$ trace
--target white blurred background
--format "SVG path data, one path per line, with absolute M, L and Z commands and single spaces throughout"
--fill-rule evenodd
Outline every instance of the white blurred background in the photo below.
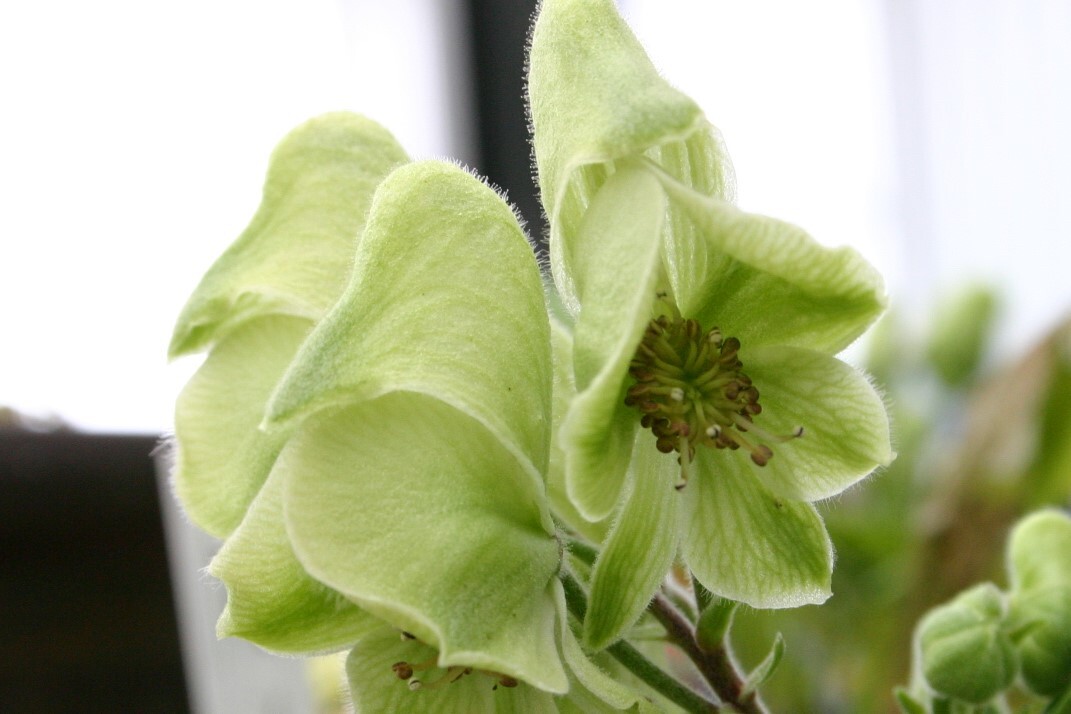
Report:
M 416 157 L 456 156 L 473 165 L 471 87 L 457 0 L 357 0 L 140 2 L 109 0 L 86 2 L 0 4 L 0 371 L 0 404 L 39 416 L 55 415 L 87 430 L 154 433 L 170 429 L 172 402 L 196 361 L 166 365 L 165 352 L 174 319 L 201 274 L 253 215 L 271 148 L 292 126 L 326 110 L 362 111 L 388 126 Z M 668 78 L 699 101 L 724 134 L 736 165 L 741 206 L 797 222 L 826 244 L 854 244 L 885 273 L 894 303 L 921 312 L 938 291 L 974 277 L 995 282 L 1006 297 L 1001 342 L 1017 352 L 1071 307 L 1071 214 L 1063 205 L 1071 190 L 1071 6 L 1061 0 L 820 0 L 804 4 L 781 0 L 626 0 L 622 8 Z

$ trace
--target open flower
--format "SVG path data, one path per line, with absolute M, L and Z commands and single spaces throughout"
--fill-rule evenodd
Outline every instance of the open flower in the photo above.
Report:
M 355 156 L 337 134 L 370 122 L 337 114 L 300 128 L 276 150 L 261 211 L 251 227 L 205 277 L 176 329 L 176 352 L 211 344 L 210 357 L 179 400 L 177 491 L 193 518 L 226 539 L 209 570 L 228 587 L 228 603 L 217 627 L 221 636 L 241 636 L 275 652 L 310 653 L 354 647 L 348 667 L 356 701 L 367 711 L 557 711 L 558 705 L 586 710 L 631 708 L 638 698 L 590 664 L 569 628 L 558 574 L 562 556 L 544 491 L 550 436 L 550 337 L 541 279 L 533 253 L 509 206 L 483 183 L 455 166 L 439 162 L 407 164 L 401 151 L 382 143 L 371 157 Z M 362 183 L 345 183 L 349 161 L 368 163 Z M 344 261 L 315 238 L 337 238 Z M 338 300 L 328 311 L 324 294 Z
M 793 225 L 740 211 L 732 205 L 732 173 L 719 136 L 692 101 L 662 80 L 609 0 L 545 0 L 531 45 L 529 89 L 539 183 L 550 226 L 551 269 L 563 302 L 574 318 L 572 364 L 576 393 L 560 428 L 567 492 L 580 513 L 591 521 L 616 516 L 594 573 L 586 636 L 593 647 L 609 644 L 638 617 L 679 551 L 701 584 L 714 593 L 758 607 L 783 607 L 822 602 L 828 597 L 833 552 L 822 521 L 811 502 L 833 496 L 892 458 L 884 405 L 864 376 L 833 356 L 861 334 L 885 307 L 880 277 L 855 251 L 825 249 Z

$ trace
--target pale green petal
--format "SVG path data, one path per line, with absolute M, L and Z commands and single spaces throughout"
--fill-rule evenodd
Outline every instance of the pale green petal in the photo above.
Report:
M 638 435 L 631 465 L 629 495 L 613 526 L 593 570 L 591 589 L 584 630 L 585 643 L 593 650 L 600 650 L 616 641 L 639 619 L 667 574 L 676 556 L 679 532 L 679 495 L 674 486 L 679 480 L 679 467 L 675 454 L 667 455 L 658 452 L 650 435 L 644 432 Z
M 697 318 L 705 327 L 719 326 L 724 334 L 739 338 L 745 349 L 758 345 L 787 344 L 833 352 L 840 351 L 860 335 L 884 310 L 886 303 L 882 276 L 853 249 L 846 247 L 832 249 L 822 246 L 801 229 L 783 221 L 741 211 L 726 201 L 699 193 L 655 168 L 653 174 L 660 176 L 673 206 L 687 213 L 707 241 L 707 269 L 699 285 L 692 287 L 693 300 L 681 305 L 684 316 Z
M 764 487 L 754 472 L 755 468 L 748 459 L 735 452 L 702 448 L 697 450 L 696 461 L 688 485 L 684 488 L 682 550 L 695 577 L 714 594 L 758 608 L 783 608 L 822 603 L 829 597 L 833 558 L 832 546 L 821 519 L 811 504 L 778 498 Z
M 334 112 L 311 120 L 291 132 L 273 152 L 261 204 L 250 225 L 207 272 L 186 305 L 176 325 L 169 351 L 171 357 L 204 349 L 242 321 L 261 315 L 284 314 L 319 319 L 341 292 L 348 276 L 353 253 L 374 189 L 391 169 L 407 160 L 405 153 L 386 129 L 361 116 Z
M 760 393 L 761 414 L 755 417 L 755 426 L 773 435 L 789 435 L 798 427 L 804 427 L 804 436 L 782 443 L 769 442 L 757 435 L 752 437 L 773 449 L 774 456 L 764 468 L 754 467 L 742 452 L 726 456 L 737 456 L 778 496 L 794 500 L 816 501 L 837 494 L 881 465 L 888 465 L 893 458 L 888 417 L 880 397 L 862 373 L 828 354 L 798 348 L 770 346 L 741 351 L 745 374 L 752 378 Z
M 417 393 L 394 392 L 379 398 L 315 415 L 305 422 L 283 451 L 276 466 L 286 472 L 286 521 L 294 550 L 309 573 L 383 619 L 439 650 L 442 665 L 461 664 L 508 674 L 547 691 L 562 692 L 567 686 L 556 643 L 559 542 L 545 529 L 541 515 L 542 494 L 535 491 L 517 459 L 477 421 L 442 402 Z
M 563 443 L 563 426 L 566 414 L 576 394 L 575 382 L 573 374 L 572 334 L 556 320 L 551 319 L 551 336 L 553 360 L 553 389 L 551 450 L 546 481 L 548 498 L 555 517 L 574 533 L 582 536 L 595 543 L 601 542 L 607 533 L 610 524 L 607 520 L 593 523 L 584 518 L 568 495 L 566 483 L 566 452 Z
M 572 250 L 582 307 L 574 331 L 574 373 L 578 392 L 565 421 L 562 441 L 566 449 L 568 491 L 579 511 L 590 520 L 602 520 L 614 509 L 627 466 L 638 421 L 634 411 L 624 406 L 623 387 L 631 360 L 652 313 L 661 267 L 658 238 L 665 211 L 665 199 L 656 181 L 643 169 L 625 166 L 608 179 L 591 204 Z
M 371 627 L 378 627 L 378 620 L 343 597 L 310 577 L 296 559 L 286 534 L 283 514 L 281 473 L 276 469 L 264 485 L 241 525 L 224 544 L 210 565 L 210 573 L 226 585 L 228 594 L 227 605 L 217 625 L 219 637 L 240 636 L 270 651 L 301 654 L 320 653 L 346 648 Z
M 202 529 L 220 538 L 226 537 L 235 529 L 266 478 L 285 439 L 285 434 L 266 434 L 258 430 L 270 394 L 312 326 L 308 319 L 283 316 L 261 317 L 244 323 L 220 341 L 184 388 L 177 401 L 175 414 L 176 458 L 173 480 L 175 491 L 190 519 Z
M 567 624 L 563 622 L 562 643 L 563 655 L 574 681 L 570 688 L 568 697 L 575 703 L 584 702 L 583 712 L 594 712 L 623 710 L 633 706 L 641 698 L 637 693 L 602 669 L 589 658 Z
M 404 713 L 409 714 L 521 714 L 525 712 L 557 714 L 552 695 L 522 683 L 512 688 L 496 686 L 496 678 L 475 670 L 451 683 L 445 683 L 432 689 L 420 688 L 414 691 L 394 674 L 392 667 L 397 661 L 418 664 L 434 659 L 437 653 L 434 649 L 417 641 L 403 638 L 399 630 L 383 624 L 358 641 L 347 659 L 346 670 L 356 714 Z M 414 673 L 414 678 L 430 685 L 447 672 L 437 666 Z
M 731 192 L 731 172 L 719 140 L 695 103 L 663 80 L 610 0 L 545 0 L 534 28 L 530 56 L 529 92 L 534 150 L 542 199 L 549 219 L 551 268 L 565 304 L 576 312 L 578 288 L 574 287 L 569 242 L 573 240 L 587 206 L 607 176 L 609 162 L 650 151 L 651 156 L 666 159 L 668 166 L 703 175 L 699 185 L 726 198 Z
M 549 329 L 542 284 L 535 257 L 509 206 L 491 189 L 455 165 L 440 162 L 407 164 L 390 175 L 378 189 L 357 254 L 351 283 L 341 299 L 306 342 L 268 408 L 275 425 L 294 420 L 325 407 L 369 399 L 396 390 L 423 392 L 442 400 L 482 422 L 508 448 L 530 464 L 530 477 L 541 482 L 548 458 L 551 383 Z

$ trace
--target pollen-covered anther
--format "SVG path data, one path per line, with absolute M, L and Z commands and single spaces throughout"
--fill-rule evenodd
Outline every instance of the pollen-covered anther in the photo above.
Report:
M 412 678 L 408 683 L 409 689 L 413 691 L 420 690 L 427 690 L 436 689 L 454 683 L 462 677 L 472 672 L 472 667 L 456 666 L 448 667 L 440 677 L 430 683 L 426 683 Z
M 489 671 L 481 671 L 479 672 L 494 679 L 495 683 L 491 690 L 496 690 L 500 686 L 511 689 L 516 687 L 519 685 L 519 681 L 511 676 Z
M 430 670 L 440 669 L 437 653 L 418 663 L 412 663 L 405 661 L 395 662 L 391 667 L 393 672 L 399 679 L 407 681 L 408 688 L 412 691 L 437 689 L 456 682 L 465 676 L 477 672 L 494 680 L 493 690 L 500 686 L 507 688 L 518 687 L 519 681 L 511 676 L 492 671 L 475 669 L 469 666 L 459 665 L 445 667 L 440 675 L 429 681 L 415 678 L 417 672 L 427 672 L 433 674 Z M 411 635 L 402 633 L 409 636 L 402 639 L 416 639 Z
M 626 392 L 625 404 L 642 412 L 641 425 L 656 436 L 656 448 L 663 453 L 679 452 L 684 474 L 699 445 L 722 449 L 746 449 L 755 465 L 765 466 L 774 455 L 769 445 L 802 436 L 802 426 L 785 436 L 770 434 L 755 425 L 753 419 L 762 413 L 759 390 L 744 371 L 740 358 L 741 342 L 735 337 L 725 337 L 717 327 L 705 332 L 696 320 L 671 318 L 664 315 L 650 321 L 629 367 L 629 373 L 635 381 Z
M 437 657 L 433 656 L 421 662 L 417 663 L 412 663 L 405 661 L 401 661 L 397 662 L 392 665 L 392 670 L 399 679 L 406 680 L 410 680 L 416 672 L 430 669 L 437 666 Z

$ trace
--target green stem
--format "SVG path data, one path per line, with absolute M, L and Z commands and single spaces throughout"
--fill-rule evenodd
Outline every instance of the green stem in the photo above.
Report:
M 728 649 L 722 640 L 712 647 L 702 648 L 696 638 L 694 628 L 684 615 L 679 611 L 663 595 L 656 595 L 648 610 L 665 628 L 669 641 L 678 646 L 692 661 L 706 681 L 710 684 L 719 698 L 734 710 L 746 714 L 765 714 L 766 710 L 753 691 L 745 693 L 745 682 L 737 670 Z
M 585 541 L 575 537 L 566 535 L 564 537 L 568 551 L 589 566 L 593 566 L 598 555 L 599 551 L 592 545 Z
M 724 711 L 718 705 L 695 692 L 667 673 L 653 663 L 627 641 L 622 640 L 607 648 L 607 652 L 636 676 L 668 699 L 692 714 L 709 714 Z M 567 606 L 571 614 L 583 622 L 587 607 L 587 596 L 582 586 L 571 573 L 563 572 L 560 577 L 563 585 Z

